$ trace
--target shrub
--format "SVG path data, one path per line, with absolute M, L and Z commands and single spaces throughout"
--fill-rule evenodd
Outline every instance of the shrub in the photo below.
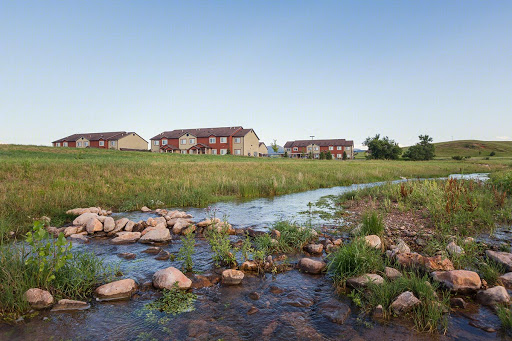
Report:
M 373 159 L 384 159 L 397 160 L 402 153 L 402 150 L 395 141 L 388 138 L 387 136 L 381 139 L 379 133 L 373 137 L 368 137 L 363 143 L 363 145 L 368 147 L 368 151 L 369 153 L 368 158 Z
M 496 155 L 495 151 L 493 151 L 488 155 L 491 156 L 495 156 Z
M 326 160 L 332 160 L 333 158 L 331 151 L 327 151 L 326 156 Z
M 236 253 L 238 250 L 238 248 L 232 247 L 229 237 L 228 233 L 225 231 L 221 231 L 211 230 L 206 233 L 205 236 L 213 252 L 212 258 L 217 266 L 222 265 L 231 266 L 237 264 L 236 259 Z
M 348 157 L 346 151 L 343 151 L 342 158 L 343 160 L 347 160 Z
M 181 237 L 182 245 L 178 252 L 178 260 L 182 261 L 183 263 L 182 267 L 184 271 L 193 271 L 193 261 L 192 256 L 195 251 L 195 237 L 193 233 L 188 233 L 185 237 Z
M 498 189 L 505 192 L 510 195 L 512 195 L 512 172 L 510 171 L 505 171 L 507 172 L 502 172 L 494 173 L 491 175 L 490 180 L 491 185 L 492 185 Z
M 452 159 L 455 160 L 459 160 L 459 161 L 464 159 L 463 156 L 457 155 L 456 156 L 452 156 Z
M 369 247 L 363 239 L 358 238 L 347 244 L 328 256 L 328 272 L 338 284 L 343 285 L 348 278 L 361 275 L 367 273 L 383 270 L 384 264 L 380 251 Z

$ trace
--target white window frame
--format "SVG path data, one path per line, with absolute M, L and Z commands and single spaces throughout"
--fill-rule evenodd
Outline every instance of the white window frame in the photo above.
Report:
M 182 145 L 186 145 L 187 143 L 187 139 L 185 138 L 181 139 L 180 140 L 180 144 Z
M 307 147 L 307 151 L 309 152 L 312 151 L 312 147 Z
M 319 149 L 318 145 L 317 147 L 316 145 L 314 148 L 315 151 L 318 151 Z
M 341 146 L 337 146 L 337 150 L 342 150 L 342 147 Z
M 81 142 L 78 142 L 76 143 L 77 147 L 81 147 L 82 146 Z
M 337 158 L 339 159 L 342 158 L 342 154 L 337 154 Z
M 114 140 L 115 141 L 110 141 L 110 145 L 111 147 L 115 147 L 116 145 L 116 141 Z
M 241 143 L 241 138 L 239 137 L 235 137 L 234 139 L 234 143 Z
M 217 155 L 217 149 L 212 149 L 212 155 Z
M 158 140 L 154 140 L 153 143 L 153 145 L 158 146 L 160 143 L 160 141 Z
M 60 147 L 60 142 L 57 142 L 56 145 L 56 147 Z
M 63 142 L 62 146 L 64 147 L 68 147 L 68 142 Z
M 333 151 L 334 149 L 334 147 L 333 146 L 329 146 L 329 151 Z
M 168 144 L 168 140 L 167 139 L 163 139 L 162 141 L 162 145 L 167 145 Z
M 99 142 L 99 146 L 104 146 L 104 142 L 106 141 L 100 140 Z
M 214 137 L 210 137 L 209 139 L 209 143 L 212 144 L 216 143 L 216 138 Z
M 293 147 L 293 151 L 298 151 L 298 147 Z
M 227 153 L 227 149 L 220 149 L 220 155 L 226 155 Z
M 233 154 L 237 155 L 241 155 L 241 149 L 235 149 L 234 151 L 235 153 Z
M 89 146 L 89 142 L 88 141 L 84 141 L 84 147 L 88 147 Z
M 197 143 L 195 141 L 197 140 L 195 138 L 191 138 L 190 137 L 189 142 L 191 145 L 195 145 Z
M 351 149 L 351 147 L 346 147 L 345 149 L 346 151 L 350 151 Z
M 220 137 L 220 143 L 227 143 L 227 137 Z

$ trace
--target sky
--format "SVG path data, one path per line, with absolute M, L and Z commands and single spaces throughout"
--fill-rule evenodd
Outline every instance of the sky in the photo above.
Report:
M 437 142 L 461 139 L 512 140 L 512 1 L 213 1 L 0 1 L 0 143 L 49 145 L 53 140 L 76 133 L 111 131 L 135 131 L 147 140 L 165 130 L 241 125 L 253 129 L 267 145 L 275 139 L 282 145 L 288 140 L 318 138 L 345 138 L 360 146 L 366 137 L 378 134 L 392 138 L 404 146 L 416 143 L 420 134 L 429 134 Z

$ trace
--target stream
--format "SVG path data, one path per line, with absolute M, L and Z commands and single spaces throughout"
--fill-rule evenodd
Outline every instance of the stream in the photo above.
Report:
M 124 278 L 132 278 L 138 282 L 141 289 L 131 300 L 103 302 L 92 301 L 90 309 L 72 312 L 42 312 L 36 316 L 13 325 L 0 324 L 0 340 L 256 340 L 462 340 L 507 339 L 501 332 L 486 332 L 469 324 L 471 322 L 499 329 L 500 322 L 496 315 L 486 307 L 474 304 L 462 314 L 452 313 L 449 319 L 449 327 L 446 335 L 416 333 L 410 322 L 397 318 L 386 321 L 376 321 L 362 314 L 347 296 L 340 297 L 335 293 L 330 279 L 323 275 L 310 275 L 294 270 L 278 274 L 253 275 L 247 274 L 240 286 L 224 286 L 220 284 L 205 288 L 194 290 L 198 297 L 193 311 L 174 316 L 144 309 L 144 305 L 159 297 L 158 291 L 151 289 L 142 289 L 144 283 L 149 282 L 156 271 L 171 266 L 180 267 L 181 262 L 156 260 L 154 255 L 143 253 L 149 246 L 143 244 L 113 245 L 106 239 L 97 238 L 86 244 L 73 244 L 73 252 L 90 251 L 103 258 L 108 263 L 119 263 Z M 264 230 L 277 221 L 284 220 L 320 225 L 332 223 L 317 217 L 297 213 L 308 210 L 308 203 L 314 203 L 324 196 L 336 195 L 370 186 L 377 186 L 384 183 L 372 183 L 322 189 L 270 198 L 265 198 L 242 202 L 225 202 L 212 205 L 218 217 L 227 216 L 227 220 L 236 228 L 251 228 Z M 194 271 L 205 274 L 216 272 L 207 241 L 197 237 L 194 257 Z M 351 312 L 344 324 L 332 323 L 322 312 L 322 306 L 333 300 L 337 300 L 351 307 Z M 114 219 L 125 217 L 135 221 L 159 216 L 153 213 L 127 212 L 113 214 Z M 179 208 L 193 215 L 194 222 L 202 220 L 207 216 L 204 208 Z M 181 244 L 178 239 L 161 247 L 176 256 Z M 452 177 L 485 180 L 488 174 L 452 175 Z M 121 259 L 117 255 L 125 252 L 137 254 L 134 260 Z M 261 294 L 258 300 L 250 299 L 249 294 L 255 292 Z M 257 309 L 257 313 L 247 314 L 252 307 Z M 299 258 L 291 256 L 291 263 Z

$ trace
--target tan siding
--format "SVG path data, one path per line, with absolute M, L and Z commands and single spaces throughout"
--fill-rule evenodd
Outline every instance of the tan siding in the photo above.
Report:
M 123 137 L 118 140 L 115 149 L 119 149 L 124 148 L 129 149 L 144 150 L 148 150 L 148 143 L 138 135 L 134 133 Z
M 259 140 L 255 133 L 251 131 L 245 135 L 243 139 L 243 155 L 246 156 L 250 155 L 251 156 L 258 156 L 259 146 Z

